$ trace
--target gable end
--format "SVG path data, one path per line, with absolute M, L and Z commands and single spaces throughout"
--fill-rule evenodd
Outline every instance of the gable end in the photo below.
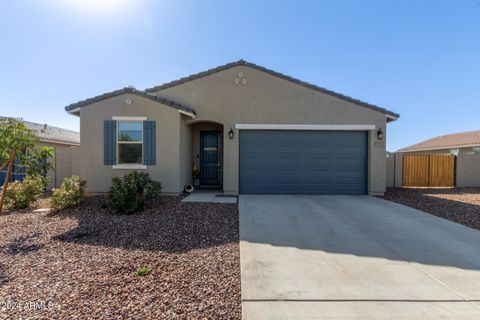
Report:
M 355 104 L 367 108 L 383 113 L 387 116 L 387 121 L 392 121 L 396 120 L 400 117 L 399 114 L 393 112 L 381 107 L 371 104 L 362 101 L 315 85 L 272 70 L 243 60 L 239 60 L 198 73 L 187 76 L 174 81 L 168 82 L 161 85 L 146 89 L 145 90 L 146 93 L 151 93 L 172 87 L 217 73 L 237 66 L 246 66 L 266 73 L 285 80 L 308 88 Z

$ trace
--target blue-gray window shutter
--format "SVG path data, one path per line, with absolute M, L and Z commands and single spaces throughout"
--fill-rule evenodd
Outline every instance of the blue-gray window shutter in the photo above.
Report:
M 155 121 L 143 121 L 144 129 L 144 165 L 156 165 L 156 126 Z
M 116 165 L 116 120 L 104 120 L 104 165 Z

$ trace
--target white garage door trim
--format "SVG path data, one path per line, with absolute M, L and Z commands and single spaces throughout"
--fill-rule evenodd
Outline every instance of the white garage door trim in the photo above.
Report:
M 375 130 L 376 128 L 375 124 L 352 125 L 327 125 L 305 124 L 235 124 L 235 128 L 241 130 L 299 130 L 332 131 L 366 131 Z

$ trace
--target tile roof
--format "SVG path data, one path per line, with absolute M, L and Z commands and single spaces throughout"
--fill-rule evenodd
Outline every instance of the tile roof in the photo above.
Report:
M 123 94 L 134 94 L 168 106 L 176 109 L 195 114 L 195 110 L 191 108 L 175 102 L 150 93 L 144 91 L 138 90 L 132 87 L 125 87 L 125 88 L 106 93 L 87 99 L 76 102 L 69 105 L 65 107 L 65 110 L 71 113 L 76 113 L 78 108 L 100 101 L 109 98 Z
M 79 132 L 69 130 L 47 125 L 48 124 L 41 124 L 27 121 L 23 121 L 23 122 L 27 128 L 35 132 L 39 138 L 41 142 L 60 143 L 65 144 L 76 145 L 80 145 L 80 136 Z
M 161 85 L 146 89 L 145 92 L 149 93 L 175 86 L 219 72 L 225 70 L 238 66 L 245 66 L 253 68 L 277 77 L 306 87 L 347 101 L 352 103 L 384 113 L 390 116 L 392 121 L 399 118 L 399 114 L 393 112 L 381 107 L 367 103 L 351 97 L 320 87 L 292 77 L 243 60 L 238 60 L 238 61 L 219 66 L 205 71 L 187 76 L 177 80 L 162 84 Z
M 480 130 L 475 131 L 471 131 L 453 134 L 449 134 L 436 137 L 398 150 L 400 152 L 424 151 L 446 149 L 456 148 L 471 147 L 480 147 Z

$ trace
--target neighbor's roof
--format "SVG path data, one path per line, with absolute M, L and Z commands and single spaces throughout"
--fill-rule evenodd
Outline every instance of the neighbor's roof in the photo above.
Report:
M 125 87 L 125 88 L 106 93 L 87 99 L 76 102 L 65 107 L 65 110 L 73 114 L 78 114 L 79 108 L 102 100 L 124 94 L 134 94 L 168 106 L 176 109 L 184 111 L 190 113 L 195 114 L 195 110 L 191 108 L 175 102 L 144 91 L 138 90 L 132 87 Z
M 27 128 L 35 132 L 41 142 L 57 143 L 73 145 L 80 145 L 80 136 L 79 132 L 69 130 L 43 124 L 35 123 L 27 121 L 23 121 L 23 122 Z
M 473 131 L 451 134 L 444 135 L 415 144 L 399 150 L 397 151 L 402 152 L 425 151 L 447 149 L 457 148 L 476 147 L 480 147 L 480 130 L 476 130 L 478 131 Z
M 399 114 L 393 112 L 381 107 L 358 100 L 353 98 L 306 82 L 292 77 L 243 60 L 238 60 L 238 61 L 230 63 L 198 73 L 190 75 L 186 77 L 144 90 L 149 93 L 175 86 L 222 71 L 238 66 L 247 66 L 274 76 L 294 83 L 323 93 L 370 109 L 384 113 L 389 116 L 390 120 L 395 120 L 399 118 Z

